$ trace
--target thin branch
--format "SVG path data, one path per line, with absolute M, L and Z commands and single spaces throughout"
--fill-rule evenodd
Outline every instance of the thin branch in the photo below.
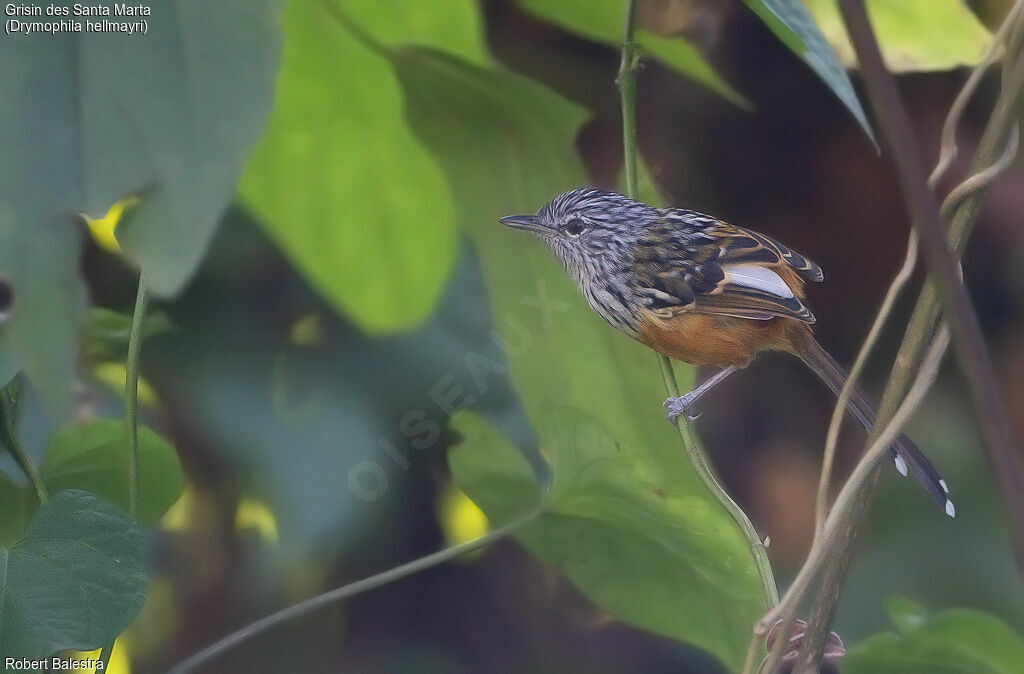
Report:
M 26 476 L 32 485 L 40 505 L 45 504 L 48 499 L 48 494 L 36 464 L 24 449 L 17 435 L 16 422 L 16 411 L 19 403 L 23 385 L 23 375 L 19 373 L 0 391 L 0 442 L 6 446 L 19 467 Z
M 958 256 L 963 249 L 977 216 L 981 201 L 988 185 L 996 175 L 1008 166 L 1016 149 L 1017 140 L 1015 111 L 1024 83 L 1024 60 L 1020 59 L 1019 41 L 1024 32 L 1024 2 L 1019 0 L 1008 13 L 981 64 L 971 75 L 964 90 L 952 106 L 943 129 L 940 157 L 936 172 L 944 171 L 956 156 L 955 132 L 958 119 L 969 97 L 968 91 L 976 86 L 1001 43 L 1006 43 L 1001 93 L 983 134 L 970 168 L 973 175 L 949 194 L 941 210 L 941 217 L 949 223 L 949 246 Z M 816 597 L 798 662 L 801 671 L 816 671 L 829 627 L 834 616 L 854 545 L 881 468 L 876 466 L 872 478 L 865 483 L 859 506 L 848 517 L 840 544 L 832 553 L 820 590 Z M 916 304 L 880 406 L 878 423 L 883 424 L 904 394 L 913 371 L 920 359 L 940 312 L 940 303 L 934 287 L 930 282 L 923 289 Z M 1019 528 L 1013 535 L 1019 563 L 1023 547 Z M 1012 498 L 1003 491 L 1009 510 L 1013 511 Z M 1003 156 L 994 159 L 1001 150 Z
M 902 430 L 909 417 L 914 413 L 935 380 L 949 341 L 949 331 L 943 326 L 929 347 L 910 391 L 886 427 L 880 432 L 842 488 L 825 523 L 822 535 L 813 543 L 805 563 L 775 610 L 769 612 L 758 625 L 758 629 L 765 632 L 774 622 L 781 620 L 783 624 L 780 635 L 762 668 L 762 672 L 774 672 L 788 644 L 788 636 L 791 632 L 796 610 L 827 558 L 829 552 L 837 543 L 843 530 L 843 520 L 860 499 L 859 494 L 862 487 L 869 480 L 877 462 Z
M 970 169 L 976 173 L 950 193 L 943 205 L 942 216 L 950 220 L 950 245 L 960 251 L 973 224 L 981 198 L 988 183 L 1009 164 L 1016 141 L 1013 104 L 1024 85 L 1024 68 L 1018 66 L 1011 77 L 1005 76 L 1009 68 L 1004 68 L 1003 89 L 984 133 Z M 880 459 L 864 481 L 850 511 L 843 522 L 838 544 L 831 552 L 821 590 L 817 595 L 797 663 L 812 672 L 819 665 L 822 651 L 857 534 L 879 475 Z M 939 315 L 938 298 L 927 284 L 919 297 L 894 366 L 893 374 L 883 396 L 877 424 L 869 435 L 869 443 L 877 439 L 911 384 Z M 960 116 L 986 70 L 1019 17 L 1024 17 L 1024 1 L 1018 0 L 995 35 L 992 43 L 951 107 L 943 128 L 939 159 L 930 179 L 933 185 L 953 162 L 957 153 L 955 134 Z M 764 640 L 768 628 L 784 610 L 768 614 L 755 629 L 750 651 L 755 652 L 755 644 Z M 994 152 L 1000 148 L 1010 127 L 1015 130 L 1002 157 L 993 162 Z M 794 613 L 784 617 L 781 641 L 791 631 Z M 806 591 L 806 586 L 793 601 L 794 612 Z M 815 540 L 821 538 L 819 520 Z M 753 671 L 748 657 L 748 666 L 744 671 Z M 785 597 L 781 608 L 788 607 Z
M 1024 469 L 1021 465 L 1015 442 L 974 308 L 960 278 L 959 266 L 949 249 L 937 204 L 927 185 L 918 159 L 919 155 L 910 121 L 900 99 L 894 79 L 884 64 L 862 0 L 841 0 L 840 7 L 863 72 L 865 84 L 881 128 L 889 143 L 905 197 L 919 235 L 929 274 L 937 288 L 949 323 L 961 368 L 965 375 L 991 462 L 997 468 L 995 477 L 1010 507 L 1010 518 L 1017 528 L 1024 526 Z
M 126 437 L 128 449 L 129 485 L 129 514 L 134 517 L 138 507 L 139 485 L 138 436 L 137 422 L 138 410 L 138 390 L 139 368 L 143 338 L 143 328 L 148 302 L 148 293 L 145 273 L 140 273 L 136 301 L 130 329 L 126 363 L 125 412 Z
M 191 656 L 170 670 L 167 674 L 185 674 L 193 671 L 210 660 L 269 630 L 282 624 L 309 614 L 325 607 L 454 559 L 484 547 L 513 533 L 521 527 L 533 521 L 544 511 L 546 503 L 542 502 L 523 517 L 497 528 L 474 540 L 444 549 L 374 575 L 318 595 L 272 614 L 248 625 Z
M 854 546 L 883 463 L 881 459 L 875 465 L 872 473 L 862 489 L 854 509 L 848 514 L 844 527 L 845 535 L 840 537 L 840 545 L 832 551 L 830 564 L 811 612 L 811 616 L 805 633 L 796 672 L 814 672 L 820 663 L 821 654 L 836 608 Z M 956 204 L 966 201 L 972 195 L 960 188 L 969 187 L 976 191 L 984 189 L 994 178 L 1008 168 L 1016 155 L 1017 143 L 1017 133 L 1015 129 L 1003 154 L 993 165 L 967 179 L 951 192 L 943 204 L 943 212 L 955 210 Z M 897 356 L 897 373 L 911 371 L 909 362 Z M 907 331 L 911 336 L 921 334 L 917 329 Z M 879 419 L 889 416 L 884 407 Z M 938 300 L 933 295 L 932 300 L 935 304 L 937 313 Z M 911 326 L 917 325 L 913 320 Z M 868 441 L 874 438 L 873 433 Z
M 911 277 L 918 258 L 918 241 L 916 233 L 912 230 L 909 236 L 904 262 L 888 289 L 868 334 L 864 341 L 839 395 L 831 417 L 826 439 L 821 472 L 816 498 L 815 519 L 815 537 L 820 536 L 829 509 L 828 495 L 840 427 L 851 395 L 874 346 L 889 317 L 896 300 Z
M 778 592 L 766 550 L 756 530 L 743 510 L 729 495 L 717 480 L 703 451 L 694 440 L 686 422 L 681 420 L 678 424 L 680 435 L 694 469 L 712 495 L 722 505 L 739 527 L 746 541 L 762 583 L 766 608 L 770 609 L 778 603 Z M 623 127 L 624 162 L 627 194 L 630 198 L 638 199 L 636 135 L 636 71 L 638 66 L 639 52 L 633 40 L 636 0 L 627 0 L 625 13 L 622 51 L 617 81 L 621 96 Z M 674 397 L 680 395 L 670 358 L 659 354 L 659 364 L 668 395 Z
M 828 513 L 828 493 L 839 431 L 848 400 L 897 298 L 909 280 L 918 257 L 918 243 L 916 231 L 911 229 L 904 262 L 888 289 L 886 295 L 838 398 L 830 420 L 816 502 L 816 535 L 820 534 L 821 528 Z M 934 189 L 959 155 L 956 134 L 964 109 L 977 90 L 983 76 L 998 54 L 1014 22 L 1017 13 L 1024 5 L 1019 2 L 1011 11 L 994 36 L 977 66 L 973 70 L 952 104 L 944 122 L 941 134 L 939 158 L 928 180 L 929 186 Z M 950 200 L 959 190 L 964 192 L 964 198 L 977 189 L 972 182 L 979 176 L 972 176 L 948 195 L 942 210 L 945 219 L 947 209 L 960 203 L 963 199 Z M 985 177 L 979 180 L 987 183 L 991 178 Z

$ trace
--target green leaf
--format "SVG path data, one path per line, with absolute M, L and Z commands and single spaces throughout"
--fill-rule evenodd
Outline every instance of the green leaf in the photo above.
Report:
M 907 632 L 922 625 L 925 621 L 927 616 L 926 610 L 919 603 L 906 597 L 898 596 L 891 596 L 886 599 L 885 606 L 886 613 L 895 626 L 902 632 Z
M 816 24 L 814 18 L 800 0 L 744 0 L 747 6 L 756 13 L 773 33 L 808 65 L 846 107 L 872 141 L 877 145 L 872 130 L 847 73 L 839 59 Z
M 625 3 L 619 0 L 518 0 L 518 4 L 528 12 L 571 33 L 619 48 L 622 42 Z M 665 37 L 657 35 L 638 26 L 635 30 L 635 41 L 641 45 L 644 51 L 669 67 L 714 91 L 740 107 L 750 108 L 750 104 L 714 70 L 697 48 L 681 37 Z
M 946 70 L 965 65 L 972 66 L 979 63 L 993 36 L 962 0 L 868 0 L 867 8 L 887 66 L 895 72 Z M 836 0 L 803 0 L 817 24 L 844 64 L 856 68 L 857 60 L 839 12 Z
M 123 361 L 126 357 L 132 319 L 130 315 L 124 314 L 102 307 L 93 307 L 89 311 L 83 326 L 83 361 L 95 363 L 116 360 Z M 173 322 L 164 312 L 155 311 L 147 314 L 144 320 L 142 335 L 144 341 L 176 329 Z
M 0 547 L 0 657 L 41 659 L 63 649 L 92 650 L 110 642 L 121 633 L 142 606 L 147 591 L 142 532 L 124 512 L 93 495 L 83 491 L 67 490 L 55 494 L 47 504 L 41 507 L 24 534 L 8 547 Z
M 87 490 L 123 508 L 128 508 L 128 452 L 124 421 L 114 419 L 98 419 L 81 426 L 69 426 L 57 431 L 53 436 L 46 450 L 40 469 L 45 484 L 51 492 L 72 488 Z M 137 520 L 144 527 L 154 524 L 180 496 L 184 488 L 184 477 L 177 453 L 169 443 L 147 427 L 140 425 L 138 429 L 139 473 L 139 498 Z
M 0 163 L 0 280 L 9 284 L 12 297 L 11 307 L 5 318 L 0 319 L 0 379 L 5 383 L 19 370 L 23 370 L 32 386 L 41 394 L 50 412 L 58 419 L 64 419 L 70 414 L 73 402 L 72 383 L 75 371 L 79 321 L 85 309 L 85 296 L 78 273 L 80 234 L 68 218 L 34 215 L 18 208 L 17 199 L 7 191 L 12 188 L 7 172 L 22 174 L 29 172 L 11 152 L 4 152 L 5 160 Z M 0 103 L 0 148 L 10 148 L 4 122 L 10 117 Z M 22 40 L 4 40 L 0 46 L 0 83 L 5 65 L 3 53 L 7 45 Z M 38 146 L 29 138 L 25 138 L 25 152 Z M 23 100 L 5 96 L 8 101 Z
M 303 274 L 328 300 L 370 332 L 391 332 L 414 327 L 433 311 L 456 259 L 458 246 L 451 196 L 439 168 L 408 129 L 401 116 L 401 92 L 376 40 L 436 45 L 479 63 L 486 59 L 479 11 L 475 3 L 464 0 L 403 4 L 338 2 L 373 39 L 327 10 L 322 2 L 291 0 L 286 13 L 284 57 L 271 124 L 247 168 L 240 189 L 245 205 L 260 217 L 270 235 Z
M 33 219 L 24 217 L 26 210 L 82 212 L 98 218 L 117 200 L 133 192 L 142 195 L 142 204 L 128 212 L 117 234 L 128 255 L 145 267 L 150 284 L 157 293 L 172 294 L 190 277 L 231 197 L 245 156 L 262 129 L 270 103 L 277 60 L 277 2 L 273 0 L 228 0 L 211 4 L 200 0 L 176 0 L 154 6 L 144 39 L 114 39 L 98 33 L 63 34 L 4 41 L 0 82 L 6 82 L 3 127 L 13 126 L 1 141 L 8 170 L 0 175 L 1 193 L 16 196 L 14 218 L 20 227 L 30 227 Z
M 907 674 L 921 672 L 932 674 L 1024 674 L 1024 640 L 1003 621 L 979 610 L 955 609 L 941 612 L 917 623 L 897 621 L 901 634 L 885 633 L 868 638 L 850 649 L 844 659 L 842 670 L 844 674 Z
M 0 112 L 0 274 L 14 290 L 14 309 L 0 328 L 0 375 L 19 366 L 62 417 L 69 411 L 77 329 L 85 299 L 77 273 L 82 224 L 74 214 L 81 212 L 98 217 L 123 196 L 138 192 L 143 202 L 129 212 L 117 232 L 128 256 L 146 268 L 152 288 L 163 295 L 176 292 L 192 274 L 233 191 L 246 153 L 262 128 L 271 97 L 277 58 L 277 0 L 174 0 L 153 5 L 147 35 L 127 37 L 90 32 L 28 35 L 0 41 L 0 85 L 4 93 Z
M 518 532 L 516 537 L 538 556 L 561 569 L 571 582 L 609 613 L 631 624 L 701 646 L 735 670 L 741 668 L 751 626 L 762 610 L 759 578 L 753 569 L 742 537 L 702 493 L 681 487 L 650 454 L 619 444 L 590 416 L 567 408 L 548 405 L 541 428 L 542 450 L 551 464 L 554 479 L 541 517 Z M 479 417 L 466 412 L 452 420 L 453 426 L 466 440 L 449 452 L 449 460 L 456 482 L 495 522 L 505 521 L 526 511 L 540 496 L 528 464 L 508 441 Z

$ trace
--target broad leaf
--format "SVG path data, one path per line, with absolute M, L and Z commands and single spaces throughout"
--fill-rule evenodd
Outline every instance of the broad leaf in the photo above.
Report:
M 650 454 L 620 445 L 591 417 L 567 408 L 550 406 L 540 429 L 542 450 L 551 465 L 554 479 L 541 516 L 516 535 L 536 555 L 561 569 L 568 579 L 609 613 L 629 623 L 706 648 L 734 670 L 740 669 L 750 628 L 764 607 L 760 600 L 760 580 L 750 564 L 745 543 L 735 528 L 723 523 L 718 510 L 700 493 L 680 487 Z M 455 480 L 492 520 L 502 522 L 527 511 L 541 497 L 529 465 L 504 437 L 471 412 L 455 418 L 452 427 L 463 435 L 465 441 L 448 453 Z
M 457 256 L 457 238 L 451 197 L 439 168 L 401 119 L 401 91 L 380 51 L 383 47 L 345 23 L 350 11 L 354 20 L 377 39 L 435 45 L 480 63 L 486 57 L 477 3 L 461 0 L 396 5 L 392 3 L 290 0 L 286 14 L 284 55 L 275 107 L 268 130 L 250 162 L 240 187 L 242 198 L 305 277 L 336 306 L 370 332 L 389 332 L 414 327 L 434 309 Z
M 756 13 L 773 33 L 808 65 L 846 107 L 874 143 L 874 135 L 848 75 L 842 64 L 816 24 L 812 15 L 800 0 L 743 0 Z
M 41 476 L 48 491 L 52 493 L 65 489 L 81 489 L 97 495 L 123 509 L 128 510 L 128 456 L 124 422 L 116 419 L 98 419 L 83 425 L 70 425 L 59 430 L 51 437 L 40 467 Z M 139 498 L 137 520 L 144 528 L 156 522 L 181 495 L 184 489 L 184 475 L 176 452 L 170 444 L 147 427 L 139 425 Z M 31 485 L 16 483 L 4 473 L 0 475 L 0 542 L 9 542 L 22 532 L 38 507 L 37 497 Z
M 133 192 L 142 196 L 141 204 L 129 211 L 117 234 L 128 256 L 145 268 L 154 291 L 168 295 L 180 289 L 197 265 L 216 224 L 232 195 L 245 155 L 262 128 L 271 97 L 277 58 L 277 4 L 275 0 L 171 0 L 153 5 L 146 36 L 114 36 L 98 33 L 35 34 L 0 41 L 0 156 L 0 275 L 13 289 L 14 308 L 0 329 L 0 363 L 13 361 L 51 401 L 51 407 L 64 415 L 70 406 L 75 341 L 83 300 L 77 273 L 81 223 L 75 213 L 100 216 L 116 201 Z
M 899 633 L 883 633 L 860 642 L 850 649 L 844 659 L 842 668 L 843 674 L 907 674 L 921 672 L 932 674 L 1024 674 L 1024 639 L 1002 620 L 981 611 L 962 609 L 947 610 L 926 618 L 912 612 L 908 603 L 903 600 L 896 609 L 899 619 L 895 620 Z M 908 615 L 918 616 L 907 620 Z
M 128 450 L 124 420 L 110 419 L 96 419 L 82 426 L 68 426 L 56 432 L 48 445 L 40 468 L 43 480 L 50 491 L 72 488 L 89 491 L 125 509 L 128 507 Z M 157 521 L 180 496 L 184 488 L 184 477 L 177 453 L 169 443 L 147 427 L 139 425 L 138 432 L 139 472 L 139 500 L 136 518 L 144 528 Z
M 557 489 L 571 503 L 574 486 L 560 477 L 560 457 L 579 448 L 560 433 L 579 425 L 571 409 L 585 410 L 604 425 L 605 448 L 612 444 L 630 448 L 630 466 L 622 466 L 624 484 L 615 486 L 621 509 L 648 509 L 652 493 L 635 474 L 650 475 L 681 493 L 709 536 L 702 540 L 665 532 L 671 548 L 643 547 L 652 564 L 674 565 L 682 555 L 695 563 L 677 574 L 680 586 L 700 585 L 710 598 L 701 608 L 728 616 L 696 626 L 679 617 L 681 603 L 670 616 L 661 598 L 645 595 L 630 606 L 612 600 L 609 590 L 584 573 L 563 567 L 580 589 L 623 618 L 703 647 L 734 667 L 742 661 L 751 628 L 762 606 L 760 585 L 745 542 L 732 520 L 707 492 L 687 460 L 676 430 L 664 420 L 662 379 L 653 353 L 608 326 L 589 308 L 548 249 L 533 236 L 505 228 L 496 221 L 502 214 L 534 212 L 556 193 L 587 181 L 573 147 L 574 136 L 584 118 L 582 111 L 531 80 L 509 73 L 475 67 L 434 51 L 413 48 L 396 51 L 392 60 L 403 84 L 409 125 L 435 154 L 448 176 L 464 228 L 475 244 L 486 274 L 496 328 L 495 337 L 510 361 L 512 379 L 552 461 Z M 528 464 L 504 441 L 504 454 L 476 442 L 465 444 L 463 457 L 485 452 L 481 461 L 508 467 L 478 478 L 494 486 L 487 499 L 460 479 L 460 485 L 483 506 L 485 512 L 496 517 L 529 503 L 535 490 Z M 636 580 L 628 552 L 604 569 Z M 693 570 L 717 564 L 723 582 L 710 584 Z M 540 412 L 545 400 L 563 404 L 552 413 Z M 562 530 L 569 536 L 579 520 Z
M 70 217 L 50 217 L 20 209 L 18 202 L 7 190 L 20 190 L 6 173 L 22 174 L 29 171 L 6 151 L 4 161 L 0 161 L 0 281 L 10 285 L 11 306 L 5 318 L 0 319 L 0 379 L 5 384 L 18 369 L 24 371 L 30 383 L 43 397 L 50 412 L 61 420 L 70 414 L 72 403 L 72 384 L 77 356 L 78 322 L 84 313 L 85 299 L 78 272 L 80 235 Z M 5 120 L 9 119 L 7 105 L 0 103 L 0 148 L 10 147 Z M 7 45 L 21 39 L 0 41 L 0 76 L 5 66 L 3 52 Z M 26 100 L 12 95 L 3 98 L 11 103 Z M 25 151 L 39 146 L 26 139 Z
M 142 531 L 123 511 L 85 491 L 67 490 L 56 494 L 40 509 L 24 534 L 8 547 L 0 547 L 0 657 L 41 659 L 63 649 L 94 650 L 113 640 L 128 624 L 143 604 L 147 592 Z
M 622 45 L 625 2 L 618 0 L 518 0 L 518 4 L 533 15 L 557 25 L 567 31 L 618 48 Z M 716 72 L 696 47 L 681 37 L 665 37 L 637 27 L 634 38 L 642 47 L 644 52 L 656 58 L 662 63 L 712 90 L 741 107 L 749 107 L 749 103 Z
M 893 71 L 900 72 L 942 70 L 978 63 L 993 37 L 963 0 L 867 0 L 867 6 L 872 25 L 879 41 L 886 64 Z M 854 68 L 857 62 L 835 0 L 803 0 L 812 14 L 817 24 L 844 64 Z

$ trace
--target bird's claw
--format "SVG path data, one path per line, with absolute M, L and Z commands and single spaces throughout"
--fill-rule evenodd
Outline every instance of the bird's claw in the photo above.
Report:
M 701 414 L 691 414 L 690 409 L 695 401 L 689 394 L 677 397 L 668 397 L 664 403 L 667 413 L 667 418 L 670 423 L 675 425 L 680 416 L 685 416 L 688 422 L 692 422 L 698 419 Z

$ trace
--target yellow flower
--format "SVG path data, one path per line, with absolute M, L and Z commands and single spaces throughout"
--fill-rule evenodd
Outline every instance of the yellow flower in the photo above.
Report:
M 140 199 L 135 196 L 129 196 L 114 203 L 102 218 L 94 219 L 83 213 L 78 214 L 84 219 L 93 238 L 100 247 L 111 253 L 121 253 L 121 247 L 115 236 L 114 231 L 124 212 L 140 203 Z

